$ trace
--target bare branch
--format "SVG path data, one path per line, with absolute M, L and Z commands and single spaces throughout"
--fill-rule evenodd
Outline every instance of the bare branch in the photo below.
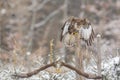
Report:
M 64 18 L 67 18 L 68 14 L 68 0 L 65 0 L 64 3 L 65 8 L 64 9 Z
M 24 74 L 15 74 L 11 76 L 14 76 L 20 78 L 27 78 L 32 76 L 35 75 L 41 71 L 46 69 L 52 66 L 54 66 L 55 63 L 51 63 L 46 65 L 42 67 L 40 67 L 40 68 L 28 73 Z
M 46 3 L 50 1 L 51 0 L 45 0 L 40 4 L 41 5 L 37 7 L 36 10 L 36 11 L 41 10 Z
M 90 73 L 90 74 L 81 71 L 81 70 L 77 69 L 70 65 L 63 62 L 62 62 L 62 66 L 64 66 L 72 70 L 74 70 L 75 72 L 78 73 L 79 75 L 83 76 L 89 79 L 101 79 L 102 78 L 102 76 L 96 76 L 96 75 Z M 91 74 L 91 75 L 90 75 Z
M 60 63 L 60 66 L 64 66 L 72 70 L 73 70 L 80 75 L 85 77 L 89 79 L 101 79 L 103 77 L 101 76 L 97 76 L 93 74 L 89 74 L 81 71 L 82 70 L 77 69 L 70 65 L 63 62 L 58 62 L 59 61 L 51 63 L 39 68 L 39 69 L 33 71 L 25 74 L 18 74 L 12 75 L 19 78 L 26 78 L 31 77 L 31 76 L 36 74 L 43 70 L 52 66 L 54 66 L 54 67 L 59 63 Z
M 35 8 L 37 4 L 35 3 L 37 3 L 36 0 L 33 0 L 33 6 L 32 4 L 29 8 L 28 6 L 28 10 L 33 11 L 37 11 L 42 9 L 45 5 L 45 4 L 49 2 L 51 0 L 45 0 L 40 4 L 39 5 L 37 8 Z
M 65 6 L 62 6 L 56 10 L 46 17 L 45 20 L 44 20 L 39 23 L 35 25 L 35 29 L 36 28 L 40 27 L 47 23 L 50 19 L 61 11 L 64 7 Z

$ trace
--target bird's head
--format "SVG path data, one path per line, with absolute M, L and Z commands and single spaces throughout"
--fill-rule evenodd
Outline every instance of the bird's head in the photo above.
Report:
M 70 24 L 68 28 L 68 32 L 71 34 L 73 34 L 77 32 L 76 26 L 77 28 L 77 22 L 75 17 L 70 17 L 68 21 L 70 22 Z
M 85 18 L 83 19 L 81 19 L 78 23 L 78 25 L 81 27 L 85 27 L 83 28 L 88 29 L 91 24 L 89 20 Z

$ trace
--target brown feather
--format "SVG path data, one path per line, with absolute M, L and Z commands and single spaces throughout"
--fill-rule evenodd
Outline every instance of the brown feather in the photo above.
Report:
M 86 19 L 81 19 L 73 17 L 70 17 L 64 24 L 62 28 L 61 36 L 60 37 L 60 41 L 62 41 L 62 40 L 66 34 L 70 34 L 70 36 L 73 32 L 73 34 L 77 32 L 79 32 L 79 30 L 81 27 L 82 26 L 86 26 L 83 28 L 87 29 L 90 27 L 88 26 L 92 24 Z M 92 31 L 90 35 L 89 39 L 85 39 L 81 37 L 80 39 L 84 40 L 88 46 L 92 46 L 91 45 L 94 40 L 95 34 L 94 35 L 94 31 L 92 28 Z M 63 32 L 66 22 L 70 22 L 70 26 L 68 28 L 68 33 L 67 31 L 64 35 Z M 75 26 L 77 22 L 77 27 L 75 27 Z
M 62 41 L 63 37 L 62 32 L 63 34 L 63 30 L 65 26 L 66 22 L 65 22 L 61 29 L 62 30 L 61 33 L 60 37 L 60 41 Z

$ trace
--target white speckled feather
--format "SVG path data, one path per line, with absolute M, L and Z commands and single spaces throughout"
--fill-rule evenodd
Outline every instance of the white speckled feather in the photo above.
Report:
M 87 28 L 81 27 L 79 31 L 79 32 L 81 35 L 81 36 L 84 40 L 88 40 L 89 39 L 92 32 L 92 27 L 90 26 Z
M 63 27 L 63 31 L 62 35 L 65 35 L 68 31 L 69 25 L 70 27 L 70 22 L 66 22 L 64 28 Z

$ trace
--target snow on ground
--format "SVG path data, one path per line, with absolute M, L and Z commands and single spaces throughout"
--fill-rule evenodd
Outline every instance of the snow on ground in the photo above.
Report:
M 33 75 L 32 77 L 28 78 L 16 79 L 16 78 L 10 75 L 15 74 L 15 72 L 18 73 L 24 73 L 29 72 L 28 69 L 27 70 L 24 66 L 20 65 L 15 66 L 12 64 L 7 64 L 5 65 L 1 64 L 0 69 L 0 80 L 75 80 L 76 76 L 74 71 L 69 70 L 68 72 L 62 73 L 51 73 L 46 71 L 42 71 L 37 74 L 38 75 Z M 102 66 L 102 75 L 104 75 L 104 78 L 107 78 L 107 80 L 120 80 L 120 57 L 117 57 L 110 59 L 106 61 L 103 61 Z M 92 73 L 98 72 L 96 71 L 89 66 L 90 67 L 88 67 L 86 72 L 91 72 L 89 73 L 93 72 Z M 32 68 L 31 71 L 36 69 L 37 68 Z
M 101 66 L 102 64 L 102 70 L 103 80 L 120 80 L 120 57 L 114 57 L 114 58 L 107 60 L 103 60 Z M 97 67 L 94 62 L 94 60 L 91 60 L 91 64 L 87 66 L 89 67 L 86 67 L 85 72 L 90 73 L 97 74 L 97 68 L 96 70 Z M 89 80 L 89 79 L 88 78 L 88 80 Z M 91 80 L 91 79 L 90 78 L 90 80 Z
M 33 77 L 27 78 L 19 78 L 19 79 L 14 77 L 13 75 L 12 77 L 13 74 L 18 73 L 25 73 L 38 69 L 41 65 L 42 67 L 43 63 L 39 61 L 43 61 L 41 60 L 38 61 L 38 59 L 36 60 L 32 62 L 33 66 L 30 67 L 30 69 L 26 67 L 21 64 L 15 66 L 15 64 L 11 64 L 11 63 L 3 65 L 1 62 L 0 67 L 0 80 L 75 80 L 75 78 L 76 76 L 74 71 L 68 70 L 69 71 L 62 73 L 64 72 L 60 73 L 55 73 L 45 70 L 40 72 L 36 75 L 31 76 Z M 35 65 L 36 64 L 38 65 Z
M 120 57 L 116 57 L 114 58 L 107 61 L 109 62 L 103 62 L 102 65 L 103 65 L 102 68 L 103 69 L 102 74 L 106 76 L 105 78 L 107 78 L 109 80 L 120 80 Z

